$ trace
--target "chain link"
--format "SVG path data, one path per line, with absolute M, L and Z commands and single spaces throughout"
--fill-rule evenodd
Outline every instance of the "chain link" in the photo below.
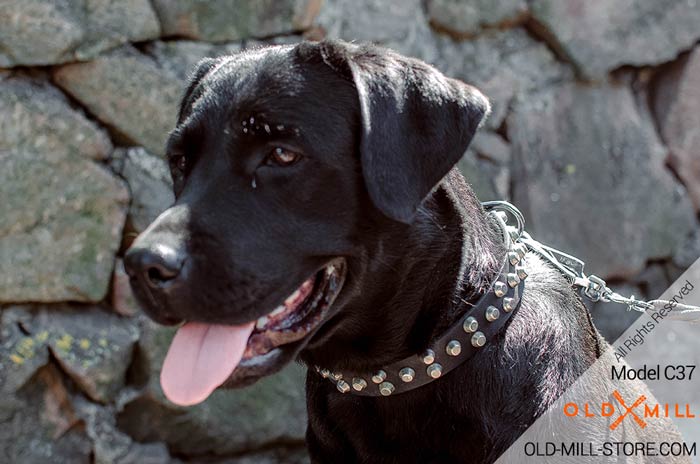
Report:
M 568 279 L 572 286 L 578 290 L 581 295 L 594 302 L 602 301 L 627 305 L 627 311 L 634 310 L 640 312 L 645 312 L 654 308 L 652 304 L 641 300 L 637 300 L 634 295 L 626 297 L 611 290 L 603 279 L 595 275 L 586 275 L 583 271 L 584 263 L 579 259 L 562 252 L 552 247 L 544 245 L 531 237 L 524 229 L 524 218 L 521 212 L 513 205 L 504 201 L 491 201 L 481 203 L 487 211 L 510 213 L 517 220 L 517 235 L 530 251 L 538 255 L 553 266 Z

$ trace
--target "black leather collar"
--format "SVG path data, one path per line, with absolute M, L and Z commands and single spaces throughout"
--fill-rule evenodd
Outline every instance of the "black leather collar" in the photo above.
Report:
M 422 354 L 412 356 L 382 367 L 373 373 L 344 371 L 334 372 L 315 365 L 315 370 L 323 377 L 333 382 L 341 393 L 350 393 L 363 396 L 386 396 L 399 394 L 422 386 L 444 375 L 470 358 L 489 341 L 493 339 L 520 305 L 527 275 L 524 265 L 524 258 L 527 251 L 526 246 L 519 241 L 522 229 L 519 219 L 517 228 L 506 225 L 506 214 L 501 211 L 490 211 L 502 230 L 507 251 L 500 273 L 489 289 L 469 311 L 459 319 L 458 323 L 451 327 Z

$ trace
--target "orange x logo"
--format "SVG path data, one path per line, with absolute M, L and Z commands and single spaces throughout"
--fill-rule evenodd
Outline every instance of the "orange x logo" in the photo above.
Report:
M 645 428 L 646 424 L 633 410 L 647 400 L 645 395 L 639 396 L 635 402 L 630 406 L 628 407 L 625 403 L 619 392 L 616 390 L 612 393 L 615 398 L 625 410 L 624 414 L 620 415 L 610 426 L 610 430 L 615 430 L 627 415 L 631 415 L 634 420 L 641 428 Z

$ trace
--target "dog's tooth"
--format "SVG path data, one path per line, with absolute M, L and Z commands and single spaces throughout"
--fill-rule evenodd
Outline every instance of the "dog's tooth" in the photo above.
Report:
M 268 321 L 268 317 L 266 316 L 261 316 L 263 317 L 258 318 L 256 322 L 256 328 L 261 329 L 262 329 L 267 325 Z
M 279 315 L 283 313 L 286 309 L 286 306 L 284 305 L 280 305 L 268 315 L 271 317 L 274 317 Z
M 296 290 L 295 290 L 293 294 L 292 294 L 285 300 L 285 304 L 290 304 L 294 302 L 298 297 L 300 293 L 300 290 L 298 289 Z

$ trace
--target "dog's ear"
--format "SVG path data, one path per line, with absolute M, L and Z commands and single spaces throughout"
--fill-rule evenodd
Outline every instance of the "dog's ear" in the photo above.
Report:
M 212 69 L 222 59 L 212 58 L 203 58 L 194 67 L 190 73 L 186 90 L 181 100 L 178 116 L 178 124 L 180 124 L 185 116 L 192 102 L 195 98 L 197 92 L 195 92 L 200 82 Z
M 404 57 L 389 50 L 371 46 L 362 46 L 326 41 L 320 44 L 324 61 L 342 73 L 350 72 L 358 93 L 362 120 L 360 148 L 363 175 L 370 196 L 376 207 L 389 217 L 408 224 L 423 200 L 464 154 L 480 123 L 490 109 L 488 100 L 476 89 L 460 81 L 448 78 L 434 68 L 419 60 Z

